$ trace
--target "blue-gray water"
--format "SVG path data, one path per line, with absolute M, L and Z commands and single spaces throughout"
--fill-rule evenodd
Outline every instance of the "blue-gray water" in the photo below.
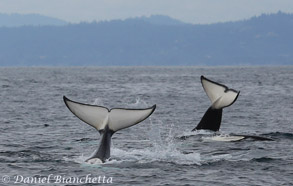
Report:
M 49 185 L 66 185 L 55 183 L 56 176 L 61 176 L 69 182 L 71 177 L 85 178 L 88 174 L 92 177 L 104 176 L 115 185 L 289 185 L 293 183 L 293 66 L 287 67 L 151 67 L 65 68 L 0 68 L 1 105 L 0 114 L 0 179 L 4 176 L 6 182 L 10 177 L 9 186 L 22 178 L 46 178 L 51 174 Z M 99 135 L 97 131 L 74 116 L 66 107 L 62 99 L 63 95 L 75 101 L 112 107 L 143 108 L 157 104 L 157 109 L 150 118 L 137 125 L 114 134 L 112 142 L 112 160 L 102 165 L 90 165 L 84 162 L 98 146 Z M 218 142 L 206 140 L 211 134 L 207 132 L 191 132 L 211 104 L 200 83 L 200 75 L 225 84 L 231 88 L 241 91 L 239 98 L 232 106 L 224 109 L 221 129 L 221 133 L 238 133 L 262 135 L 275 139 L 275 141 L 259 141 L 245 140 L 238 142 Z M 179 140 L 183 136 L 188 136 L 187 140 Z M 33 185 L 31 184 L 19 183 L 15 185 Z M 0 185 L 5 185 L 1 179 Z

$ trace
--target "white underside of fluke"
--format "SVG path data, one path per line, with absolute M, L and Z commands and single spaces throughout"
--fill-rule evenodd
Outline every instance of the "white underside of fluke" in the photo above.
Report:
M 221 135 L 216 135 L 218 136 L 206 137 L 202 138 L 206 141 L 222 141 L 227 142 L 232 141 L 230 142 L 234 141 L 238 141 L 243 139 L 246 137 L 241 136 L 237 136 Z
M 115 132 L 116 131 L 129 127 L 138 123 L 144 120 L 149 116 L 150 116 L 155 109 L 156 106 L 151 107 L 146 109 L 130 109 L 114 108 L 109 110 L 105 107 L 80 103 L 70 100 L 64 96 L 64 101 L 70 111 L 80 119 L 86 123 L 92 126 L 98 130 L 102 130 L 108 125 L 109 129 Z
M 101 160 L 98 158 L 91 158 L 93 159 L 89 159 L 87 162 L 87 163 L 92 164 L 102 164 L 103 163 L 102 160 Z
M 232 89 L 230 89 L 226 86 L 212 81 L 208 79 L 203 76 L 201 76 L 201 82 L 203 87 L 205 91 L 212 103 L 212 108 L 216 109 L 220 109 L 229 106 L 235 102 L 240 92 Z

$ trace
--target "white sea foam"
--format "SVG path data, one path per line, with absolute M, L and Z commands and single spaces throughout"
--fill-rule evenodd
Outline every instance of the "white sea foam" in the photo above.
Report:
M 113 160 L 117 157 L 123 159 L 125 160 L 123 161 L 132 161 L 140 163 L 149 163 L 158 161 L 163 162 L 174 163 L 179 164 L 183 164 L 187 165 L 194 164 L 200 165 L 200 155 L 199 153 L 195 153 L 185 154 L 173 148 L 169 148 L 171 147 L 169 146 L 165 147 L 153 147 L 145 149 L 137 150 L 126 151 L 121 149 L 113 149 Z M 119 162 L 118 160 L 117 162 L 113 162 L 115 163 Z
M 215 133 L 213 131 L 205 130 L 196 130 L 194 131 L 185 131 L 181 134 L 178 136 L 176 137 L 181 137 L 185 136 L 186 137 L 200 135 L 211 135 Z

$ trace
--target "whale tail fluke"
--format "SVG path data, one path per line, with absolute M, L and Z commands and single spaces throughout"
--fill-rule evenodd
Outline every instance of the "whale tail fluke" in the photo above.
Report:
M 73 101 L 64 96 L 63 98 L 66 105 L 71 112 L 81 120 L 100 131 L 105 129 L 107 125 L 110 131 L 114 132 L 132 126 L 139 123 L 147 118 L 155 111 L 156 105 L 146 109 L 131 109 L 117 108 L 109 109 L 105 107 L 94 105 L 85 104 Z
M 205 129 L 207 130 L 218 131 L 221 125 L 222 113 L 223 108 L 227 107 L 233 104 L 237 99 L 241 91 L 237 91 L 233 89 L 230 89 L 226 86 L 222 84 L 212 81 L 208 79 L 203 76 L 201 76 L 201 82 L 204 89 L 211 102 L 211 106 L 208 109 L 199 123 L 196 128 L 192 129 L 195 130 Z
M 211 107 L 214 109 L 223 109 L 221 108 L 227 107 L 233 104 L 237 99 L 239 95 L 240 91 L 237 91 L 233 89 L 230 89 L 226 86 L 222 84 L 212 81 L 208 79 L 203 76 L 201 76 L 201 82 L 204 89 L 207 95 L 212 103 Z
M 113 134 L 119 130 L 135 125 L 141 122 L 150 116 L 154 112 L 156 105 L 149 108 L 143 109 L 131 109 L 117 108 L 109 109 L 105 107 L 94 105 L 85 104 L 73 101 L 64 96 L 63 99 L 66 105 L 71 112 L 81 120 L 98 130 L 101 135 L 99 147 L 92 157 L 87 160 L 88 161 L 94 159 L 98 159 L 103 162 L 110 157 L 110 152 L 111 138 Z

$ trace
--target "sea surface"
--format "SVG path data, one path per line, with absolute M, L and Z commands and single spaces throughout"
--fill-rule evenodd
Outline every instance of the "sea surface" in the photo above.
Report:
M 271 67 L 74 67 L 70 68 L 30 67 L 0 68 L 0 96 L 1 100 L 0 113 L 0 185 L 92 185 L 92 183 L 110 185 L 243 185 L 293 185 L 293 66 Z M 89 164 L 84 161 L 98 148 L 100 135 L 95 129 L 81 121 L 68 110 L 63 101 L 63 95 L 75 101 L 108 107 L 145 108 L 156 104 L 157 108 L 150 118 L 132 127 L 119 131 L 112 136 L 111 159 L 104 164 Z M 260 135 L 274 139 L 274 141 L 257 141 L 250 139 L 234 142 L 211 141 L 213 133 L 206 131 L 190 131 L 196 126 L 211 103 L 203 89 L 199 79 L 201 75 L 226 85 L 230 88 L 241 91 L 237 101 L 223 110 L 222 125 L 218 134 L 227 135 L 232 133 L 252 135 Z

